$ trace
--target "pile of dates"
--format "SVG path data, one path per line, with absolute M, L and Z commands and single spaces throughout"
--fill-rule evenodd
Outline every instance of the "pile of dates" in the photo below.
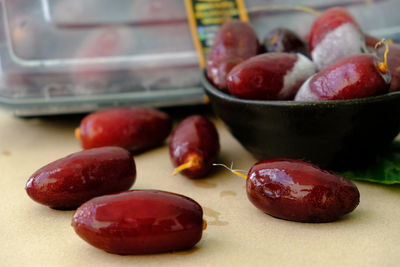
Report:
M 206 225 L 202 208 L 195 200 L 180 194 L 156 190 L 131 189 L 136 179 L 136 167 L 134 158 L 137 154 L 161 145 L 169 138 L 169 154 L 175 173 L 179 173 L 191 179 L 205 178 L 218 160 L 220 149 L 219 135 L 214 124 L 203 116 L 193 115 L 182 120 L 173 128 L 172 118 L 164 112 L 150 108 L 138 107 L 123 107 L 95 112 L 84 117 L 75 133 L 84 149 L 48 164 L 37 170 L 29 179 L 26 185 L 27 194 L 35 201 L 55 209 L 77 209 L 71 221 L 75 231 L 84 240 L 96 247 L 115 254 L 149 254 L 188 249 L 194 246 L 201 238 Z M 394 64 L 391 59 L 380 62 L 378 56 L 387 57 L 387 50 L 377 49 L 376 54 L 366 53 L 368 42 L 375 43 L 379 41 L 364 35 L 354 20 L 343 8 L 332 8 L 321 14 L 312 27 L 307 46 L 295 33 L 285 29 L 278 29 L 269 34 L 262 46 L 250 24 L 234 20 L 226 23 L 222 26 L 209 56 L 207 69 L 208 77 L 219 89 L 241 98 L 263 100 L 324 100 L 364 97 L 398 89 L 389 87 L 398 85 L 395 79 L 389 79 Z M 353 211 L 359 204 L 360 194 L 355 184 L 337 174 L 321 169 L 313 164 L 293 159 L 269 159 L 255 163 L 246 174 L 240 174 L 246 178 L 246 192 L 251 203 L 265 213 L 277 218 L 300 222 L 332 222 Z M 330 46 L 333 39 L 338 47 Z M 308 50 L 312 59 L 308 59 Z
M 203 219 L 203 209 L 196 201 L 181 194 L 157 190 L 130 189 L 136 180 L 136 168 L 134 157 L 138 153 L 161 145 L 169 135 L 169 154 L 175 171 L 191 179 L 204 178 L 218 159 L 220 148 L 218 133 L 213 123 L 201 115 L 193 115 L 181 120 L 172 132 L 172 121 L 168 114 L 151 108 L 125 107 L 95 112 L 84 117 L 75 133 L 84 149 L 45 165 L 32 174 L 25 187 L 28 194 L 34 201 L 52 208 L 66 210 L 77 209 L 72 219 L 72 225 L 78 235 L 93 246 L 113 254 L 140 254 L 159 253 L 189 249 L 199 242 L 207 223 Z M 242 174 L 246 179 L 246 189 L 249 200 L 258 208 L 273 217 L 300 222 L 332 222 L 354 210 L 359 204 L 360 194 L 355 184 L 339 175 L 321 169 L 317 166 L 299 160 L 287 159 L 268 159 L 254 164 L 246 175 Z
M 49 163 L 32 174 L 25 187 L 27 194 L 35 201 L 54 209 L 68 210 L 77 209 L 72 220 L 72 225 L 79 236 L 93 246 L 115 254 L 140 254 L 159 253 L 189 249 L 199 242 L 207 223 L 203 219 L 203 209 L 196 201 L 184 195 L 166 191 L 131 189 L 135 182 L 137 172 L 134 158 L 137 154 L 161 145 L 170 136 L 169 143 L 171 162 L 176 167 L 175 171 L 191 179 L 200 178 L 206 176 L 217 159 L 220 149 L 218 133 L 213 123 L 203 116 L 193 115 L 183 119 L 172 132 L 172 118 L 166 113 L 155 109 L 143 107 L 123 107 L 95 112 L 85 116 L 75 134 L 84 149 Z
M 400 46 L 389 42 L 380 42 L 377 38 L 364 34 L 359 25 L 347 10 L 336 6 L 320 13 L 311 26 L 307 42 L 289 29 L 279 28 L 269 32 L 261 44 L 252 26 L 245 22 L 234 20 L 227 22 L 221 26 L 207 59 L 206 71 L 209 79 L 215 87 L 238 98 L 254 100 L 285 100 L 306 101 L 339 100 L 361 98 L 382 94 L 400 89 Z

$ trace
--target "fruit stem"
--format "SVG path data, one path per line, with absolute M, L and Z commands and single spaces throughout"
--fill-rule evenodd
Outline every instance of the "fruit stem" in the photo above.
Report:
M 200 157 L 196 154 L 194 154 L 187 157 L 187 161 L 184 163 L 180 165 L 173 170 L 172 175 L 175 175 L 184 170 L 189 169 L 193 167 L 198 167 L 201 165 L 201 161 Z
M 79 127 L 74 130 L 74 135 L 76 139 L 80 139 L 81 138 L 80 133 L 80 128 Z
M 236 170 L 232 168 L 233 163 L 231 166 L 231 167 L 226 166 L 228 165 L 215 163 L 214 162 L 213 166 L 221 166 L 227 169 L 234 174 L 245 179 L 247 179 L 247 175 L 246 175 L 240 172 L 246 172 L 242 170 Z
M 206 230 L 207 226 L 208 225 L 206 220 L 204 219 L 203 218 L 202 225 L 202 229 L 205 230 Z
M 382 40 L 378 42 L 375 46 L 375 50 L 376 49 L 381 45 L 385 45 L 384 57 L 384 61 L 383 62 L 379 62 L 377 67 L 380 72 L 386 74 L 388 71 L 388 61 L 389 45 L 390 41 L 385 40 L 387 39 L 382 39 Z
M 247 9 L 248 12 L 266 11 L 273 10 L 295 10 L 304 12 L 319 16 L 321 13 L 315 9 L 303 6 L 289 5 L 270 5 L 268 6 L 261 6 L 250 8 Z

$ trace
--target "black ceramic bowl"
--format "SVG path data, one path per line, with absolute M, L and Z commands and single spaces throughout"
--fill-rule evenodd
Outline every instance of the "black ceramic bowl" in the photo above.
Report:
M 322 167 L 338 170 L 361 166 L 367 164 L 390 145 L 400 130 L 400 91 L 368 98 L 349 100 L 310 102 L 280 101 L 259 101 L 238 99 L 215 88 L 209 81 L 203 70 L 201 79 L 216 115 L 221 118 L 235 138 L 258 159 L 281 158 L 281 157 L 299 159 L 312 162 Z

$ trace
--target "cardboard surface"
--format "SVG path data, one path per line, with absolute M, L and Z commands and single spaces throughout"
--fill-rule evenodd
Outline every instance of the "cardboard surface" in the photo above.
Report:
M 12 117 L 8 114 L 0 113 L 0 188 L 1 192 L 0 249 L 0 266 L 195 266 L 398 266 L 400 259 L 400 187 L 357 182 L 361 195 L 361 203 L 353 213 L 334 223 L 317 224 L 297 223 L 273 218 L 256 209 L 247 199 L 244 180 L 217 166 L 207 179 L 194 181 L 181 176 L 171 176 L 172 169 L 166 144 L 162 147 L 143 153 L 135 157 L 138 176 L 133 188 L 142 189 L 159 189 L 184 194 L 196 200 L 203 206 L 208 226 L 201 241 L 192 250 L 181 252 L 142 256 L 123 256 L 108 254 L 87 244 L 75 234 L 70 224 L 73 211 L 56 211 L 32 201 L 27 195 L 24 189 L 25 183 L 33 172 L 44 165 L 59 158 L 80 150 L 79 142 L 73 138 L 73 129 L 79 125 L 80 117 L 64 117 L 24 119 Z M 215 119 L 221 138 L 221 150 L 220 162 L 228 164 L 234 162 L 234 168 L 248 170 L 255 160 L 229 133 L 221 122 Z

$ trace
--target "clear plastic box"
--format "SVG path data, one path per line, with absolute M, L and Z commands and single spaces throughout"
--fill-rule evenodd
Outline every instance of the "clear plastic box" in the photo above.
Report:
M 191 36 L 183 0 L 0 0 L 0 72 L 0 106 L 19 116 L 31 116 L 88 112 L 104 108 L 122 105 L 170 106 L 203 103 L 204 94 L 199 81 L 198 57 Z M 261 38 L 271 29 L 284 26 L 292 29 L 305 36 L 314 17 L 306 13 L 295 11 L 282 11 L 263 9 L 263 7 L 274 5 L 302 5 L 320 9 L 336 6 L 346 6 L 362 27 L 364 31 L 378 37 L 400 40 L 400 17 L 398 13 L 400 1 L 396 0 L 310 0 L 306 1 L 258 0 L 247 0 L 246 5 L 249 11 L 251 21 Z

